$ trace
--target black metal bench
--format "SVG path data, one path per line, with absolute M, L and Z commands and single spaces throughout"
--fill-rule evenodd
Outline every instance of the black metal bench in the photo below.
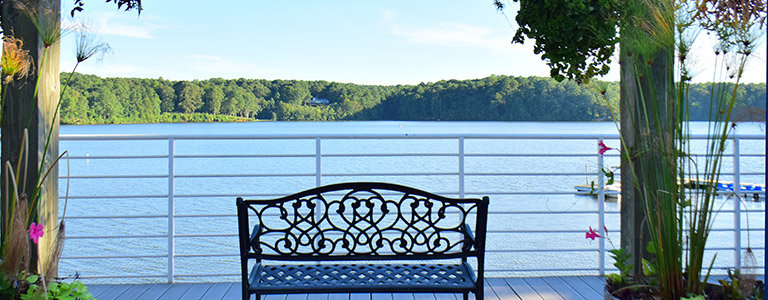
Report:
M 484 255 L 488 205 L 488 196 L 481 199 L 448 198 L 405 186 L 383 183 L 358 182 L 327 185 L 272 200 L 237 200 L 243 299 L 248 299 L 252 293 L 258 299 L 265 294 L 324 293 L 394 293 L 401 292 L 462 293 L 466 300 L 470 291 L 477 299 L 483 299 Z M 474 261 L 477 267 L 477 274 L 471 266 Z

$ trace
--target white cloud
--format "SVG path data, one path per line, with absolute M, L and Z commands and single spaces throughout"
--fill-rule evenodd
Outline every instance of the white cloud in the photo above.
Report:
M 197 71 L 205 72 L 210 73 L 221 73 L 234 70 L 239 68 L 239 64 L 233 61 L 220 57 L 221 56 L 209 55 L 194 54 L 192 55 L 184 55 L 180 57 L 187 61 L 190 69 Z
M 386 9 L 382 12 L 382 16 L 381 21 L 383 24 L 389 24 L 396 16 L 396 12 L 392 10 L 388 9 Z
M 100 35 L 107 35 L 125 37 L 147 39 L 157 38 L 153 35 L 154 31 L 165 28 L 165 26 L 154 24 L 150 22 L 144 17 L 140 20 L 122 15 L 106 13 L 93 13 L 85 22 L 88 26 L 90 30 Z
M 444 46 L 451 47 L 486 49 L 496 54 L 500 53 L 509 52 L 510 44 L 510 39 L 505 37 L 494 36 L 493 31 L 486 27 L 450 22 L 443 22 L 432 26 L 424 27 L 407 26 L 409 27 L 392 26 L 390 33 L 397 36 L 405 37 L 411 42 Z
M 196 74 L 195 77 L 206 78 L 220 77 L 227 78 L 252 77 L 259 69 L 251 63 L 223 57 L 215 55 L 199 54 L 191 54 L 189 55 L 181 55 L 178 57 L 181 64 L 188 70 L 190 74 Z
M 151 28 L 135 26 L 125 25 L 111 25 L 102 27 L 100 33 L 106 35 L 112 35 L 125 37 L 140 38 L 149 39 L 154 38 L 150 33 L 153 29 Z
M 103 77 L 133 77 L 148 78 L 159 77 L 158 72 L 152 72 L 152 70 L 148 70 L 137 65 L 114 63 L 99 63 L 95 64 L 84 64 L 78 66 L 77 72 L 87 74 L 96 74 Z M 61 67 L 61 72 L 70 72 L 75 64 L 67 62 L 67 63 L 62 62 Z

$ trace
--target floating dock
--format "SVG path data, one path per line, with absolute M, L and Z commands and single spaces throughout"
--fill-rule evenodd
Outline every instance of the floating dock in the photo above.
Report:
M 761 197 L 765 197 L 765 184 L 741 183 L 739 194 L 743 194 L 745 198 L 750 197 L 757 202 Z M 691 189 L 703 189 L 712 186 L 712 181 L 706 180 L 687 179 L 685 183 L 685 187 Z M 716 183 L 717 187 L 717 195 L 734 193 L 734 183 L 726 181 L 719 181 Z M 617 182 L 611 185 L 606 185 L 604 188 L 606 197 L 610 197 L 615 198 L 620 196 L 621 190 L 621 184 Z M 576 189 L 576 194 L 583 195 L 597 195 L 597 187 L 592 185 L 577 185 L 573 187 Z
M 740 184 L 739 194 L 743 194 L 745 198 L 751 196 L 755 201 L 759 200 L 761 196 L 765 196 L 765 184 L 744 183 Z M 711 187 L 714 183 L 709 180 L 705 180 L 687 179 L 685 183 L 686 188 L 693 189 L 702 189 Z M 734 182 L 724 181 L 719 181 L 715 183 L 717 187 L 716 194 L 725 194 L 734 192 Z
M 604 188 L 605 197 L 616 198 L 620 197 L 621 191 L 621 183 L 615 183 L 611 185 L 606 185 Z M 581 195 L 590 195 L 597 196 L 598 191 L 596 186 L 589 185 L 585 184 L 586 185 L 577 185 L 573 187 L 576 189 L 576 194 Z

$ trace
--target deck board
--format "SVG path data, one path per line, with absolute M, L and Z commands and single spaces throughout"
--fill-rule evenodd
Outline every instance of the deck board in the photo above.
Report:
M 116 299 L 129 288 L 134 285 L 114 285 L 110 286 L 101 293 L 99 294 L 97 299 Z
M 541 279 L 552 288 L 562 299 L 585 300 L 596 299 L 594 298 L 586 298 L 568 284 L 560 277 L 545 277 Z
M 436 298 L 434 294 L 432 293 L 413 293 L 414 300 L 436 300 Z M 443 294 L 441 295 L 445 295 L 447 294 Z
M 548 299 L 582 300 L 601 299 L 604 280 L 597 276 L 563 276 L 555 277 L 501 278 L 486 278 L 485 295 L 484 300 L 539 300 Z M 88 287 L 97 299 L 104 300 L 132 299 L 181 300 L 234 300 L 241 299 L 241 283 L 223 282 L 225 283 L 194 283 L 158 284 L 93 285 Z M 262 300 L 455 300 L 462 299 L 462 294 L 440 293 L 351 293 L 339 293 L 335 294 L 305 294 L 271 295 L 262 296 Z
M 375 294 L 371 294 L 371 300 L 393 300 L 393 297 L 391 293 L 373 293 Z
M 174 284 L 169 288 L 157 299 L 160 300 L 173 300 L 182 299 L 182 295 L 183 295 L 194 285 L 191 283 L 180 283 L 178 284 Z
M 370 300 L 371 298 L 371 294 L 365 293 L 351 293 L 349 299 L 352 300 Z
M 522 278 L 506 278 L 505 281 L 517 295 L 522 300 L 541 300 L 543 299 L 536 290 L 535 290 Z
M 606 282 L 604 277 L 594 276 L 584 276 L 582 277 L 577 277 L 587 284 L 587 286 L 591 287 L 592 288 L 597 292 L 602 295 L 604 291 L 604 287 Z
M 290 294 L 286 296 L 285 300 L 307 300 L 309 295 L 305 294 Z
M 213 283 L 202 283 L 198 284 L 193 284 L 179 299 L 198 300 L 202 299 L 202 296 L 212 287 Z
M 414 300 L 413 296 L 412 294 L 404 293 L 392 293 L 393 300 Z
M 136 285 L 132 285 L 121 294 L 114 299 L 117 300 L 121 300 L 138 299 L 138 297 L 147 291 L 151 286 L 150 285 L 138 284 L 134 284 Z
M 166 284 L 154 284 L 152 285 L 137 297 L 133 299 L 144 299 L 148 300 L 157 299 L 164 293 L 169 289 L 171 288 L 172 284 L 164 283 Z
M 573 289 L 579 293 L 583 298 L 588 300 L 593 299 L 599 299 L 604 295 L 597 291 L 585 281 L 578 277 L 558 277 L 566 284 L 567 284 Z
M 531 278 L 524 278 L 523 280 L 544 300 L 563 300 L 564 298 L 559 295 L 554 289 L 541 278 L 537 277 Z
M 511 288 L 506 280 L 502 278 L 487 278 L 486 281 L 487 284 L 484 293 L 484 300 L 493 300 L 497 299 L 512 300 L 520 300 L 521 298 L 518 293 Z
M 111 287 L 112 286 L 104 284 L 101 284 L 97 285 L 91 285 L 87 286 L 88 289 L 91 294 L 95 297 L 102 293 Z
M 231 288 L 239 290 L 241 285 L 238 283 L 225 282 L 227 283 L 215 283 L 211 285 L 208 289 L 199 299 L 222 299 L 226 292 Z
M 335 293 L 331 294 L 328 294 L 328 300 L 349 300 L 349 294 Z

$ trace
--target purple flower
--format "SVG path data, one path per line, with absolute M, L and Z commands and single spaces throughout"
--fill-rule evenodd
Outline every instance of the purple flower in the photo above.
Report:
M 32 239 L 35 244 L 37 244 L 40 237 L 44 235 L 43 225 L 41 224 L 37 224 L 33 221 L 30 225 L 30 229 L 28 230 L 30 238 Z
M 600 155 L 604 155 L 605 152 L 609 150 L 614 149 L 614 148 L 609 147 L 605 145 L 603 141 L 601 139 L 598 144 L 598 150 Z
M 586 239 L 590 239 L 595 240 L 595 238 L 602 238 L 602 236 L 601 236 L 591 228 L 591 225 L 588 232 L 586 232 Z

